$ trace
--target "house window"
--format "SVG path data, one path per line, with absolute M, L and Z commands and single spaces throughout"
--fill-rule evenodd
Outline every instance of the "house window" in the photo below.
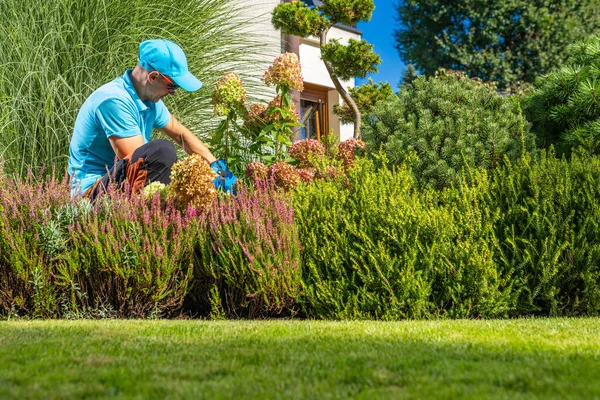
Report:
M 321 140 L 321 137 L 327 134 L 328 130 L 328 109 L 327 98 L 328 88 L 305 83 L 304 91 L 300 95 L 300 114 L 301 122 L 304 126 L 301 128 L 300 139 L 314 139 Z

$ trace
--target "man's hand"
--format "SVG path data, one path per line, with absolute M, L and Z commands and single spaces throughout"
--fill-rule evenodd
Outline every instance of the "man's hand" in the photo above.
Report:
M 214 184 L 217 189 L 235 195 L 236 193 L 236 183 L 237 179 L 233 173 L 227 169 L 225 160 L 219 159 L 210 164 L 210 166 L 217 176 L 213 181 Z

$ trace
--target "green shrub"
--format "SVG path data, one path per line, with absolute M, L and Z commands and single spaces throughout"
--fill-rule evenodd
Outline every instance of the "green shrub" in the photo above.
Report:
M 600 154 L 600 106 L 598 98 L 600 91 L 600 36 L 594 36 L 569 46 L 570 57 L 565 65 L 547 75 L 539 77 L 536 82 L 535 89 L 524 99 L 524 110 L 528 118 L 532 123 L 532 131 L 536 134 L 540 146 L 547 147 L 553 144 L 560 153 L 569 153 L 575 148 L 580 146 L 592 153 Z
M 242 30 L 251 22 L 243 20 L 238 6 L 227 0 L 166 0 L 159 3 L 140 0 L 56 0 L 45 2 L 30 0 L 3 0 L 0 4 L 0 46 L 3 50 L 0 56 L 0 157 L 5 157 L 7 171 L 24 175 L 29 166 L 37 170 L 42 163 L 56 166 L 59 171 L 65 170 L 69 152 L 68 148 L 76 115 L 85 98 L 99 86 L 121 75 L 126 68 L 133 68 L 137 61 L 139 42 L 151 38 L 166 38 L 178 43 L 185 50 L 191 71 L 203 81 L 205 89 L 192 94 L 182 92 L 167 100 L 167 105 L 174 114 L 197 134 L 205 134 L 213 125 L 210 89 L 224 72 L 234 69 L 244 78 L 253 70 L 251 58 L 265 52 L 259 38 L 254 39 Z M 248 80 L 247 87 L 252 94 L 256 80 Z
M 497 167 L 505 155 L 514 160 L 521 156 L 525 150 L 532 148 L 533 142 L 518 104 L 514 99 L 499 95 L 494 88 L 459 73 L 450 73 L 442 70 L 434 77 L 420 76 L 409 85 L 401 89 L 399 95 L 386 102 L 380 102 L 365 119 L 363 133 L 364 139 L 371 153 L 383 149 L 392 165 L 398 165 L 408 161 L 415 153 L 417 157 L 412 168 L 420 184 L 438 188 L 448 187 L 459 182 L 464 170 L 481 168 L 490 169 Z
M 494 227 L 498 245 L 495 257 L 498 270 L 505 275 L 509 274 L 515 291 L 519 295 L 516 308 L 510 314 L 514 316 L 532 314 L 558 316 L 597 315 L 600 310 L 600 158 L 576 154 L 570 159 L 557 159 L 551 152 L 547 155 L 543 153 L 537 162 L 528 157 L 516 163 L 494 171 L 487 199 L 483 199 L 486 208 L 497 212 L 499 217 Z
M 447 198 L 447 206 L 439 205 L 438 193 L 430 190 L 419 192 L 405 167 L 393 172 L 386 168 L 376 171 L 371 163 L 363 160 L 349 172 L 347 181 L 316 181 L 311 185 L 301 186 L 296 190 L 294 199 L 297 224 L 303 248 L 302 257 L 305 292 L 302 301 L 306 314 L 321 318 L 377 318 L 381 319 L 418 318 L 437 316 L 467 317 L 504 315 L 509 307 L 509 293 L 504 291 L 504 277 L 498 275 L 493 260 L 493 219 L 483 217 L 485 213 L 471 195 L 458 196 L 457 192 Z

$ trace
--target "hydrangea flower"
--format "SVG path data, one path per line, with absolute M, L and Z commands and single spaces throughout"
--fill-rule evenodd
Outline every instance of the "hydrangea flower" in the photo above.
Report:
M 289 190 L 295 187 L 300 181 L 300 177 L 295 167 L 285 162 L 279 162 L 274 164 L 269 167 L 269 177 L 274 180 L 275 184 L 285 190 Z
M 288 118 L 281 121 L 277 121 L 278 114 L 273 114 L 267 117 L 267 123 L 278 122 L 286 122 L 295 124 L 299 124 L 300 118 L 299 112 L 294 103 L 290 101 L 289 109 L 292 115 Z M 274 107 L 281 107 L 282 101 L 281 96 L 276 96 L 268 105 L 269 108 Z
M 312 168 L 299 168 L 298 170 L 297 168 L 297 173 L 301 181 L 308 184 L 312 183 L 312 182 L 315 178 L 316 173 L 316 169 Z
M 325 147 L 319 140 L 309 139 L 305 140 L 298 141 L 290 146 L 289 151 L 290 156 L 297 160 L 299 163 L 300 168 L 309 168 L 314 166 L 312 162 L 312 158 L 321 158 L 325 155 L 326 151 Z
M 299 91 L 303 91 L 303 80 L 300 62 L 297 55 L 293 53 L 285 53 L 275 59 L 272 65 L 268 68 L 263 77 L 266 85 L 271 86 L 286 86 L 290 89 L 295 89 Z
M 211 102 L 214 106 L 214 113 L 219 116 L 226 116 L 233 110 L 240 110 L 245 107 L 246 99 L 246 91 L 240 78 L 235 72 L 228 72 L 218 81 L 212 93 L 212 98 Z
M 250 105 L 247 109 L 246 117 L 244 123 L 244 128 L 249 131 L 254 133 L 258 133 L 269 123 L 269 119 L 267 115 L 267 105 L 265 104 L 255 103 Z
M 151 183 L 144 187 L 141 197 L 145 200 L 148 201 L 152 200 L 155 196 L 158 191 L 160 194 L 160 200 L 163 201 L 166 199 L 167 191 L 167 186 L 160 182 L 156 181 Z
M 355 154 L 360 150 L 364 151 L 366 148 L 366 143 L 360 139 L 352 138 L 338 144 L 338 152 L 337 157 L 341 160 L 343 164 L 345 169 L 350 168 L 354 160 Z
M 215 172 L 212 170 L 208 164 L 200 155 L 195 154 L 187 157 L 181 161 L 176 162 L 172 167 L 170 176 L 171 180 L 169 187 L 169 194 L 174 197 L 178 204 L 184 209 L 191 205 L 201 211 L 207 210 L 217 196 L 217 192 L 213 182 L 216 176 Z
M 263 180 L 267 179 L 268 173 L 268 167 L 264 164 L 260 162 L 255 161 L 248 164 L 246 168 L 246 173 L 249 178 L 255 181 Z

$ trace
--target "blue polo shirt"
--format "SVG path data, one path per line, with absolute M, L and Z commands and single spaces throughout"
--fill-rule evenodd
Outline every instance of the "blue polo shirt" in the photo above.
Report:
M 142 134 L 145 144 L 150 140 L 153 128 L 162 128 L 167 125 L 170 120 L 170 114 L 161 99 L 155 103 L 148 100 L 142 101 L 137 94 L 131 80 L 131 68 L 121 76 L 97 89 L 86 100 L 79 111 L 75 124 L 70 146 L 70 156 L 68 164 L 68 172 L 71 177 L 72 196 L 84 193 L 114 165 L 116 155 L 111 146 L 108 138 L 112 136 L 123 138 L 130 137 Z

